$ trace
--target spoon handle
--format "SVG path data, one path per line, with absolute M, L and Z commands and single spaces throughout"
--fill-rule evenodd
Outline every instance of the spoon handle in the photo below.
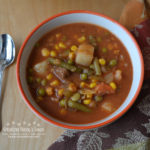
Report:
M 2 129 L 2 87 L 3 75 L 4 67 L 2 66 L 0 66 L 0 132 Z

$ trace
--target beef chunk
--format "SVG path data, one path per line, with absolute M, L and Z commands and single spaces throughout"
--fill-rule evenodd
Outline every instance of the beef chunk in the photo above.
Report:
M 64 68 L 59 67 L 55 66 L 54 66 L 52 70 L 52 71 L 59 80 L 63 83 L 68 83 L 68 80 L 65 78 L 68 77 L 70 73 L 69 72 L 69 71 Z

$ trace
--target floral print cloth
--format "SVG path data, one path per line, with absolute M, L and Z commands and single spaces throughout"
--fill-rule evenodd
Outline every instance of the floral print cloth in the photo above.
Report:
M 141 48 L 143 54 L 145 66 L 145 81 L 144 81 L 142 89 L 135 103 L 132 107 L 125 115 L 115 122 L 109 125 L 104 127 L 86 131 L 81 131 L 67 130 L 47 149 L 50 150 L 105 150 L 109 149 L 114 150 L 150 150 L 150 20 L 146 20 L 146 21 L 138 25 L 131 31 L 135 37 Z

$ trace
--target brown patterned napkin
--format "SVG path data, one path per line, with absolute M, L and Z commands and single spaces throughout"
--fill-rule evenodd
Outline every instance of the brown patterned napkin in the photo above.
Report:
M 148 19 L 148 15 L 145 8 L 150 8 L 147 6 L 148 2 L 147 0 L 145 4 L 142 0 L 131 0 L 124 9 L 120 19 L 120 22 L 124 25 L 129 29 L 131 29 L 131 31 L 138 42 L 141 48 L 144 57 L 145 69 L 145 80 L 141 91 L 135 103 L 132 107 L 125 115 L 115 122 L 105 127 L 86 131 L 82 131 L 66 130 L 47 150 L 104 150 L 108 149 L 121 150 L 150 150 L 150 19 Z

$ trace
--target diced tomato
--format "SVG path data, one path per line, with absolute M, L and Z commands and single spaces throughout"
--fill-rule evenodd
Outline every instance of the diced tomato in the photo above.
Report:
M 115 93 L 115 90 L 111 89 L 113 88 L 111 87 L 107 84 L 103 82 L 99 84 L 95 87 L 95 89 L 96 93 L 100 95 L 112 94 Z

